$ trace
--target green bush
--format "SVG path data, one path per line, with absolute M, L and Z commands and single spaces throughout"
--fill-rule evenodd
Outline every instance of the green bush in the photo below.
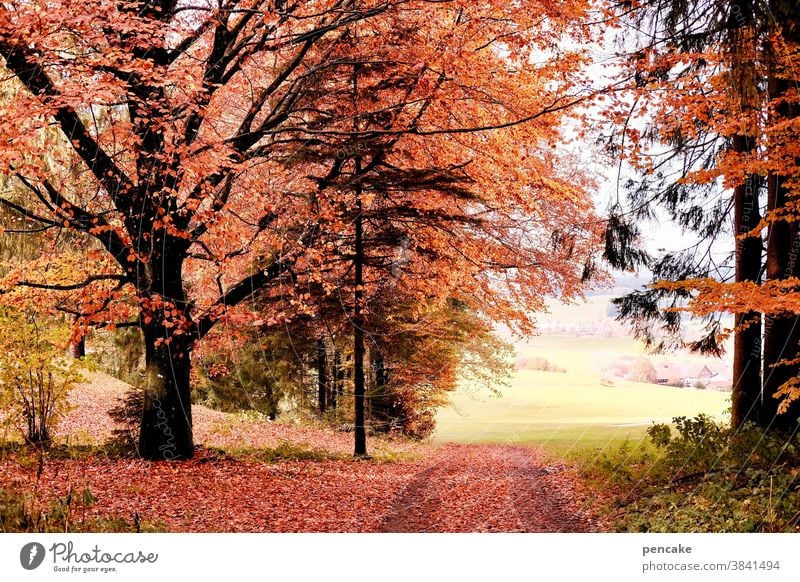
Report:
M 765 432 L 750 424 L 737 431 L 715 422 L 707 416 L 701 415 L 694 418 L 674 418 L 674 427 L 662 424 L 653 425 L 648 431 L 648 441 L 637 449 L 622 447 L 601 455 L 587 464 L 586 470 L 600 488 L 613 488 L 615 493 L 607 510 L 613 514 L 617 531 L 656 532 L 794 532 L 800 530 L 800 481 L 797 476 L 800 465 L 800 439 L 796 436 L 789 438 Z

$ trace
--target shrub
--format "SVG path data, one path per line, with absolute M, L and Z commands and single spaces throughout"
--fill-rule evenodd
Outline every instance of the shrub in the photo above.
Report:
M 588 474 L 603 477 L 604 487 L 612 484 L 616 490 L 613 507 L 618 531 L 679 532 L 794 532 L 800 530 L 800 482 L 797 477 L 800 466 L 800 441 L 796 435 L 790 438 L 770 433 L 750 424 L 737 431 L 715 422 L 704 414 L 693 418 L 679 417 L 674 419 L 674 427 L 658 423 L 649 428 L 647 445 L 636 451 L 618 449 L 602 455 L 588 463 Z
M 108 415 L 121 427 L 113 430 L 111 439 L 107 444 L 110 452 L 123 456 L 138 456 L 138 431 L 141 421 L 144 405 L 144 390 L 132 386 L 122 398 L 118 399 L 117 404 L 108 411 Z
M 60 497 L 53 500 L 48 509 L 37 509 L 37 501 L 35 497 L 23 491 L 4 489 L 0 488 L 0 532 L 6 533 L 17 532 L 39 532 L 43 533 L 72 532 L 77 531 L 76 516 L 76 510 L 83 514 L 83 510 L 97 501 L 88 488 L 77 491 L 70 487 L 64 497 Z
M 0 488 L 0 533 L 66 533 L 89 532 L 118 532 L 123 533 L 164 531 L 164 525 L 160 522 L 143 521 L 135 511 L 129 521 L 116 516 L 107 518 L 91 518 L 87 516 L 87 509 L 98 501 L 95 496 L 88 488 L 75 488 L 70 486 L 62 497 L 55 497 L 46 509 L 41 508 L 34 494 L 18 488 Z
M 646 383 L 657 383 L 657 372 L 651 361 L 645 357 L 638 357 L 632 365 L 627 379 L 631 381 Z
M 8 310 L 0 314 L 0 404 L 5 422 L 19 429 L 25 441 L 39 447 L 48 447 L 59 417 L 68 409 L 67 398 L 70 390 L 83 379 L 78 370 L 78 361 L 64 356 L 64 350 L 69 338 L 69 330 L 65 328 L 32 315 L 27 316 Z
M 543 357 L 537 356 L 532 356 L 530 357 L 525 357 L 518 359 L 517 366 L 520 369 L 535 371 L 539 371 L 561 373 L 566 373 L 566 369 L 560 366 L 551 363 L 550 361 Z

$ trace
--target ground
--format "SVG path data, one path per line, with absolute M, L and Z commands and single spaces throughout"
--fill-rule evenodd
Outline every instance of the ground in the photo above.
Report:
M 597 338 L 549 338 L 518 348 L 542 356 L 567 370 L 563 373 L 520 370 L 500 397 L 472 385 L 453 395 L 453 404 L 439 411 L 437 432 L 429 443 L 414 443 L 403 439 L 369 438 L 371 460 L 352 460 L 352 434 L 328 427 L 276 422 L 250 415 L 221 413 L 199 405 L 193 408 L 195 440 L 199 446 L 196 458 L 186 462 L 151 462 L 111 456 L 101 446 L 116 428 L 107 413 L 129 386 L 97 372 L 71 394 L 72 409 L 58 427 L 62 446 L 40 466 L 33 459 L 8 451 L 0 460 L 0 488 L 31 492 L 29 503 L 46 510 L 56 500 L 90 491 L 92 503 L 71 507 L 70 519 L 77 529 L 154 530 L 184 532 L 574 532 L 606 530 L 609 526 L 598 519 L 596 493 L 587 493 L 567 453 L 579 448 L 592 453 L 626 439 L 639 440 L 652 421 L 669 422 L 676 415 L 693 416 L 700 412 L 722 417 L 728 394 L 623 382 L 606 385 L 597 378 L 595 359 L 606 360 L 631 348 L 631 340 L 611 339 L 598 346 Z
M 89 382 L 77 388 L 72 397 L 73 409 L 61 423 L 62 441 L 71 443 L 70 453 L 50 455 L 41 467 L 31 457 L 8 451 L 0 463 L 0 486 L 30 493 L 37 508 L 48 509 L 54 500 L 83 497 L 88 489 L 93 502 L 71 506 L 70 520 L 78 529 L 92 530 L 116 523 L 115 527 L 182 532 L 384 532 L 391 531 L 480 532 L 493 531 L 524 532 L 592 531 L 599 528 L 582 496 L 576 470 L 563 462 L 550 459 L 541 448 L 494 444 L 464 444 L 412 443 L 403 440 L 371 438 L 372 460 L 351 459 L 352 435 L 327 428 L 302 426 L 221 413 L 197 405 L 194 412 L 198 457 L 187 462 L 153 462 L 108 456 L 95 446 L 109 437 L 115 426 L 105 413 L 125 391 L 126 385 L 101 374 L 93 374 Z
M 380 531 L 395 532 L 585 532 L 597 529 L 598 525 L 581 506 L 576 489 L 576 475 L 566 465 L 546 459 L 541 449 L 519 446 L 497 445 L 447 445 L 437 450 L 403 487 L 382 519 Z

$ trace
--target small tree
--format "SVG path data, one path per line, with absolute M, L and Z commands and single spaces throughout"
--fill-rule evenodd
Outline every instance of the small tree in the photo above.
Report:
M 628 379 L 632 381 L 647 383 L 657 383 L 657 373 L 651 361 L 645 357 L 639 357 L 633 364 L 628 375 Z
M 59 416 L 67 410 L 67 397 L 70 390 L 82 379 L 75 360 L 64 356 L 64 348 L 70 336 L 69 330 L 43 321 L 32 315 L 26 315 L 13 311 L 6 311 L 0 315 L 0 399 L 4 420 L 7 424 L 18 428 L 26 442 L 38 447 L 48 447 Z

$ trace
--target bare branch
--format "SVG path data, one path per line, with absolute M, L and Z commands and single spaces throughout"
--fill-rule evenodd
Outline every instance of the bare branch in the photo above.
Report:
M 80 283 L 61 285 L 62 284 L 39 283 L 28 281 L 20 281 L 18 285 L 37 289 L 41 289 L 57 291 L 69 291 L 78 290 L 86 287 L 95 282 L 113 280 L 111 281 L 128 282 L 128 278 L 123 275 L 106 274 L 108 275 L 92 275 Z

